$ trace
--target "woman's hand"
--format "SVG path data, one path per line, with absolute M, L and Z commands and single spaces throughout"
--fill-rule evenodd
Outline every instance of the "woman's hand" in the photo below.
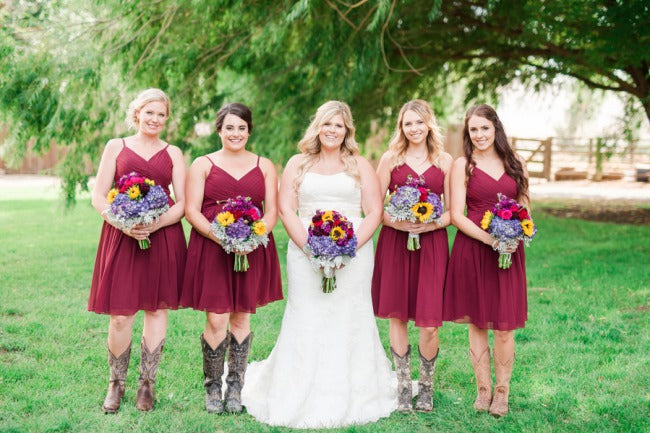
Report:
M 122 229 L 122 233 L 130 237 L 139 241 L 143 240 L 148 238 L 150 234 L 149 226 L 139 224 L 129 228 Z

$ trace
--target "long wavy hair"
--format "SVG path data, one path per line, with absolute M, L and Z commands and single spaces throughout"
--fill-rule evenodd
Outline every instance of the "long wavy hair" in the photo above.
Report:
M 305 157 L 298 168 L 296 179 L 294 181 L 294 188 L 296 192 L 306 172 L 312 167 L 319 157 L 321 149 L 321 143 L 319 139 L 319 134 L 324 124 L 330 120 L 336 115 L 340 115 L 343 119 L 346 129 L 345 137 L 340 147 L 340 153 L 346 172 L 359 181 L 360 177 L 355 156 L 359 154 L 359 148 L 355 138 L 355 129 L 350 108 L 345 102 L 337 101 L 332 100 L 325 103 L 318 108 L 314 117 L 307 129 L 303 137 L 298 144 L 298 148 Z
M 504 164 L 505 172 L 516 181 L 518 195 L 517 199 L 528 198 L 528 180 L 524 174 L 523 166 L 508 142 L 503 125 L 494 109 L 490 106 L 486 104 L 481 104 L 470 108 L 466 114 L 463 132 L 463 147 L 464 155 L 467 159 L 466 172 L 466 179 L 469 179 L 473 172 L 476 163 L 473 159 L 473 155 L 474 147 L 470 138 L 468 125 L 469 119 L 473 116 L 483 117 L 488 120 L 493 124 L 495 131 L 494 146 L 497 153 Z
M 405 157 L 409 142 L 403 131 L 403 119 L 406 112 L 410 110 L 419 115 L 423 120 L 428 129 L 426 140 L 427 158 L 432 164 L 438 166 L 438 158 L 440 154 L 444 149 L 443 138 L 433 112 L 430 106 L 426 101 L 420 99 L 416 99 L 408 102 L 403 105 L 399 113 L 395 130 L 389 142 L 389 149 L 391 152 L 391 169 L 405 163 Z

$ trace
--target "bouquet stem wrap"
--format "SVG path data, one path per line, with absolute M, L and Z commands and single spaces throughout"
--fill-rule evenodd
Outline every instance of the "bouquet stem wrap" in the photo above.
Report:
M 147 239 L 139 240 L 138 242 L 140 249 L 143 250 L 149 249 L 151 245 L 149 238 L 145 238 Z
M 232 269 L 236 272 L 246 272 L 249 268 L 249 262 L 246 254 L 236 254 L 235 256 L 234 265 L 234 269 Z
M 417 233 L 410 233 L 408 234 L 407 245 L 407 250 L 412 251 L 418 250 L 421 248 L 420 243 L 420 235 Z

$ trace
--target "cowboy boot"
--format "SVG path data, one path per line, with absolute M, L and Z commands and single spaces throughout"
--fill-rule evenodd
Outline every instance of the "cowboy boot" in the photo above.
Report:
M 248 356 L 253 336 L 252 332 L 239 344 L 232 333 L 228 332 L 229 345 L 228 364 L 228 374 L 226 378 L 227 388 L 225 394 L 225 411 L 232 413 L 241 413 L 243 408 L 241 402 L 241 391 L 244 385 L 244 378 L 247 366 Z
M 110 371 L 110 376 L 108 390 L 103 406 L 105 413 L 115 413 L 119 409 L 121 400 L 125 391 L 125 382 L 130 358 L 131 348 L 131 344 L 130 342 L 127 348 L 119 357 L 115 357 L 112 352 L 108 348 L 108 360 Z
M 435 367 L 435 363 L 439 354 L 439 350 L 437 351 L 435 356 L 430 360 L 428 360 L 422 355 L 418 345 L 419 360 L 420 362 L 420 375 L 418 385 L 418 395 L 415 406 L 415 411 L 428 412 L 432 411 L 433 407 L 432 395 L 433 391 L 433 379 Z
M 224 370 L 224 363 L 226 350 L 228 343 L 228 336 L 213 350 L 201 334 L 201 342 L 203 354 L 204 387 L 206 392 L 205 401 L 205 407 L 207 412 L 221 414 L 224 410 L 222 399 L 222 377 Z
M 496 383 L 494 394 L 489 410 L 490 414 L 496 417 L 505 416 L 508 412 L 509 383 L 511 376 L 515 357 L 513 352 L 513 357 L 504 362 L 497 358 L 496 353 L 494 353 L 494 363 Z
M 475 374 L 477 387 L 477 396 L 473 405 L 474 409 L 478 411 L 488 411 L 492 400 L 492 387 L 491 376 L 490 353 L 489 347 L 485 347 L 487 348 L 477 357 L 471 349 L 469 349 L 469 353 Z
M 158 346 L 150 353 L 148 349 L 143 335 L 141 343 L 141 358 L 139 384 L 136 399 L 136 409 L 143 411 L 149 411 L 153 409 L 154 403 L 154 394 L 155 376 L 160 360 L 161 354 L 163 350 L 165 339 L 162 339 Z
M 410 362 L 411 358 L 410 353 L 411 351 L 410 344 L 405 354 L 401 357 L 391 348 L 392 355 L 398 383 L 397 387 L 398 397 L 398 402 L 397 411 L 404 413 L 408 413 L 412 412 L 412 393 L 411 370 Z

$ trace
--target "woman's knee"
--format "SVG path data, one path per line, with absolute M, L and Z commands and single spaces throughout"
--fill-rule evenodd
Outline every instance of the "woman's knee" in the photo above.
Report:
M 206 317 L 206 325 L 209 330 L 213 333 L 217 333 L 222 330 L 223 330 L 227 327 L 228 319 L 228 314 L 222 314 L 208 313 Z
M 234 313 L 230 315 L 230 321 L 229 319 L 231 331 L 235 330 L 246 331 L 250 329 L 250 314 L 246 313 Z
M 430 340 L 438 337 L 438 328 L 436 327 L 424 327 L 420 328 L 420 335 L 426 339 Z
M 129 316 L 121 315 L 112 315 L 110 318 L 110 327 L 116 331 L 121 332 L 121 331 L 130 330 L 132 326 L 134 319 L 135 315 L 127 315 Z
M 494 336 L 495 344 L 507 344 L 513 341 L 514 337 L 514 335 L 513 331 L 501 331 L 495 330 L 494 332 Z

